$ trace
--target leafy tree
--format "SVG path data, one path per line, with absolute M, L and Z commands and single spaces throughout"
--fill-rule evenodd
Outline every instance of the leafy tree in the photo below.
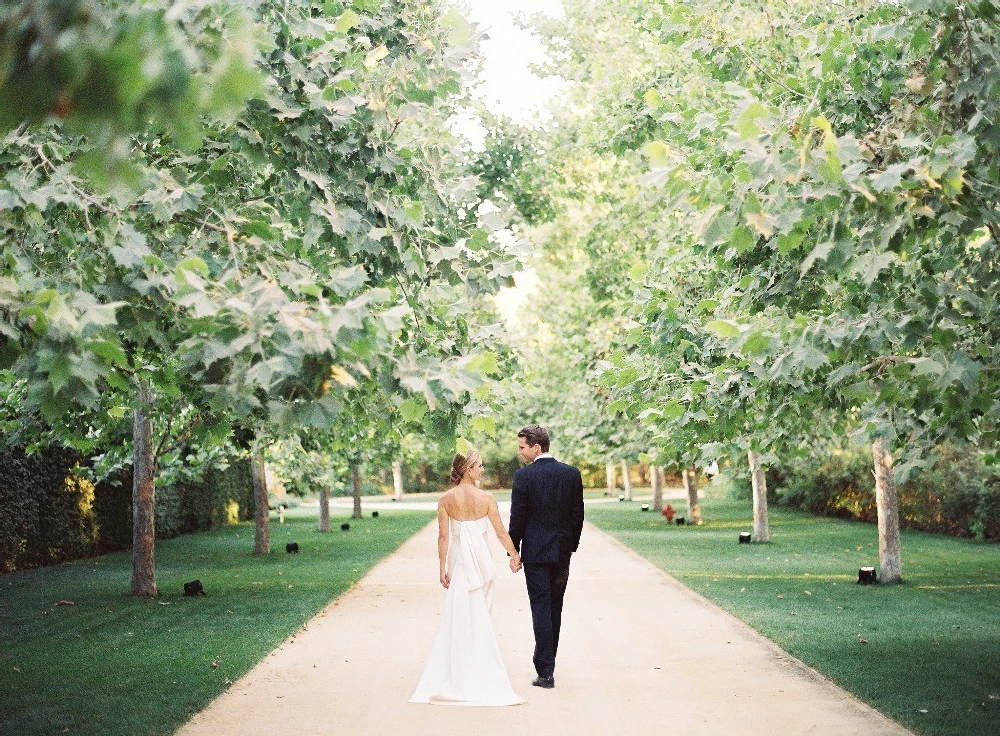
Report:
M 110 386 L 137 412 L 134 426 L 148 428 L 150 396 L 179 391 L 212 418 L 238 423 L 256 435 L 256 456 L 267 442 L 301 427 L 328 428 L 345 411 L 366 412 L 345 399 L 346 390 L 371 375 L 391 375 L 397 386 L 421 395 L 430 407 L 437 401 L 459 401 L 477 378 L 467 330 L 440 329 L 464 296 L 490 292 L 514 270 L 514 259 L 493 233 L 505 224 L 493 209 L 481 206 L 446 131 L 449 96 L 459 90 L 458 69 L 472 32 L 459 15 L 431 3 L 357 4 L 260 2 L 255 8 L 263 88 L 238 119 L 201 120 L 205 139 L 194 156 L 172 132 L 149 125 L 132 138 L 139 182 L 133 193 L 99 191 L 74 168 L 102 143 L 80 138 L 59 123 L 10 133 L 2 149 L 6 188 L 0 189 L 0 225 L 10 242 L 0 279 L 0 328 L 4 359 L 27 384 L 27 398 L 51 423 L 74 411 L 96 412 Z M 193 46 L 235 43 L 190 7 L 192 17 L 173 22 L 171 33 L 188 33 Z M 142 590 L 154 595 L 150 540 Z M 151 486 L 144 486 L 139 503 L 146 510 L 151 502 Z M 266 534 L 266 509 L 259 510 L 258 537 Z M 109 9 L 106 21 L 115 27 L 126 21 Z M 156 49 L 131 48 L 133 62 Z M 256 90 L 244 83 L 243 96 Z

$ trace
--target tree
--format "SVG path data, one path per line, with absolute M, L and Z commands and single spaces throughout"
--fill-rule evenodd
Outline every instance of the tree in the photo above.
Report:
M 574 51 L 561 57 L 560 73 L 580 83 L 573 96 L 587 118 L 585 144 L 623 156 L 640 149 L 648 160 L 644 181 L 660 191 L 658 242 L 627 316 L 643 333 L 602 365 L 606 385 L 633 416 L 658 425 L 672 438 L 668 447 L 692 458 L 759 453 L 766 464 L 778 453 L 803 452 L 814 430 L 853 432 L 858 442 L 889 441 L 901 453 L 895 476 L 902 478 L 926 464 L 926 448 L 953 438 L 992 448 L 996 389 L 992 351 L 995 228 L 984 202 L 997 153 L 991 115 L 997 100 L 990 70 L 996 70 L 994 6 L 924 2 L 833 5 L 803 0 L 775 6 L 758 2 L 724 5 L 631 1 L 609 8 L 587 3 L 567 3 L 566 21 L 550 21 L 550 32 Z M 652 211 L 648 198 L 631 197 L 630 209 Z
M 311 3 L 260 2 L 257 9 L 265 45 L 259 68 L 267 91 L 253 99 L 241 117 L 192 121 L 204 135 L 199 155 L 189 155 L 173 128 L 163 129 L 138 106 L 132 158 L 134 191 L 105 193 L 74 171 L 105 143 L 74 137 L 66 126 L 45 123 L 10 133 L 1 152 L 7 173 L 0 227 L 13 245 L 0 282 L 1 355 L 28 384 L 28 398 L 51 423 L 76 410 L 95 412 L 108 385 L 120 391 L 126 405 L 135 399 L 138 382 L 152 380 L 154 393 L 181 385 L 162 376 L 183 376 L 185 393 L 214 421 L 244 422 L 277 437 L 295 427 L 327 427 L 340 411 L 342 390 L 385 360 L 397 381 L 433 401 L 435 380 L 459 387 L 471 359 L 467 334 L 446 335 L 427 326 L 445 317 L 461 295 L 488 293 L 510 276 L 514 260 L 493 234 L 504 221 L 478 204 L 446 130 L 447 96 L 458 90 L 458 68 L 471 33 L 461 17 L 429 3 L 406 3 L 359 12 L 329 2 L 315 13 Z M 219 38 L 225 7 L 190 7 L 170 31 L 222 52 L 253 34 Z M 140 69 L 145 48 L 129 46 L 130 69 Z M 245 98 L 259 88 L 240 77 L 234 88 Z M 106 22 L 124 28 L 131 16 L 111 14 Z

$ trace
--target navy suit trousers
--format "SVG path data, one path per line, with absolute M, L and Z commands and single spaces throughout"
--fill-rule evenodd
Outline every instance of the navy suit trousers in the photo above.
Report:
M 564 564 L 539 564 L 525 563 L 523 567 L 531 609 L 535 642 L 533 662 L 538 675 L 545 677 L 553 676 L 560 632 L 563 603 L 569 575 L 569 561 Z

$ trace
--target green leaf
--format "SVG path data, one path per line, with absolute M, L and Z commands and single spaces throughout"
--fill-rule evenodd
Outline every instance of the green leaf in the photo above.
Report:
M 57 353 L 51 352 L 46 355 L 40 356 L 39 363 L 39 367 L 47 373 L 49 385 L 51 385 L 53 394 L 57 394 L 68 385 L 72 375 L 71 366 L 71 356 L 65 353 Z
M 454 9 L 448 12 L 441 18 L 440 23 L 443 27 L 448 29 L 448 35 L 447 40 L 449 45 L 454 46 L 464 46 L 468 44 L 472 37 L 474 32 L 473 28 L 463 15 Z
M 411 224 L 418 226 L 422 224 L 424 220 L 424 208 L 422 203 L 418 202 L 412 202 L 406 207 L 404 211 Z
M 108 340 L 96 340 L 87 345 L 90 351 L 103 360 L 106 364 L 124 368 L 128 368 L 128 360 L 127 356 L 119 343 Z
M 643 146 L 640 150 L 644 154 L 649 158 L 649 164 L 651 168 L 667 168 L 671 164 L 668 156 L 669 150 L 666 144 L 661 141 L 653 141 Z
M 477 251 L 483 250 L 489 248 L 489 236 L 485 231 L 476 229 L 466 243 L 467 246 L 470 250 Z
M 69 308 L 61 295 L 57 294 L 51 299 L 44 313 L 48 323 L 48 332 L 57 338 L 69 338 L 74 336 L 79 332 L 80 326 L 78 319 Z
M 755 139 L 761 132 L 761 128 L 757 121 L 767 116 L 768 112 L 764 105 L 757 101 L 753 101 L 742 111 L 736 119 L 734 127 L 737 133 L 742 139 L 747 140 Z
M 913 370 L 913 376 L 919 376 L 930 375 L 936 378 L 944 375 L 946 369 L 942 363 L 930 358 L 923 357 L 912 360 Z
M 723 338 L 737 338 L 741 334 L 739 326 L 734 322 L 730 320 L 714 320 L 707 323 L 705 327 L 709 331 Z
M 881 173 L 870 177 L 871 188 L 878 192 L 886 192 L 896 188 L 900 185 L 904 173 L 911 168 L 911 164 L 894 164 L 889 166 Z
M 209 271 L 207 263 L 200 257 L 194 256 L 186 259 L 177 264 L 175 271 L 176 278 L 179 284 L 188 284 L 187 275 L 190 272 L 199 276 L 203 279 L 209 278 Z
M 360 16 L 351 9 L 346 9 L 334 26 L 335 29 L 338 33 L 345 34 L 360 22 Z
M 484 377 L 499 374 L 500 370 L 498 363 L 496 354 L 491 351 L 486 351 L 473 356 L 469 363 L 469 369 Z
M 669 421 L 675 420 L 680 418 L 684 415 L 686 410 L 684 405 L 680 402 L 676 401 L 667 401 L 661 406 L 663 418 Z
M 422 396 L 416 395 L 405 400 L 400 406 L 400 412 L 405 422 L 412 423 L 419 423 L 428 410 L 426 402 Z
M 877 392 L 870 382 L 862 381 L 844 387 L 841 391 L 842 396 L 849 401 L 863 404 L 874 400 L 878 396 Z
M 805 276 L 811 269 L 817 260 L 825 260 L 833 248 L 835 243 L 829 241 L 825 241 L 817 244 L 803 261 L 800 267 L 800 275 Z
M 805 346 L 794 349 L 793 353 L 795 359 L 806 369 L 818 369 L 825 365 L 829 362 L 827 355 L 818 349 L 812 346 Z
M 742 352 L 747 355 L 754 356 L 766 354 L 770 347 L 770 338 L 762 332 L 753 332 L 747 336 L 743 343 Z
M 876 252 L 870 252 L 858 258 L 855 271 L 861 274 L 865 285 L 870 285 L 878 278 L 880 273 L 889 267 L 897 258 L 895 254 L 891 252 L 878 253 Z
M 473 416 L 470 422 L 472 429 L 478 432 L 482 432 L 494 439 L 496 438 L 496 419 L 492 416 L 481 416 Z
M 738 253 L 743 254 L 749 251 L 755 246 L 757 238 L 754 233 L 750 228 L 743 226 L 739 226 L 734 229 L 729 243 L 735 248 Z

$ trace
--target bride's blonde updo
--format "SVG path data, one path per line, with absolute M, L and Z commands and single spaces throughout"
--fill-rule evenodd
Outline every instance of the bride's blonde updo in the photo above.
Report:
M 457 484 L 461 482 L 467 470 L 472 467 L 481 459 L 481 455 L 474 449 L 470 449 L 466 455 L 456 453 L 453 459 L 450 479 L 452 484 Z

